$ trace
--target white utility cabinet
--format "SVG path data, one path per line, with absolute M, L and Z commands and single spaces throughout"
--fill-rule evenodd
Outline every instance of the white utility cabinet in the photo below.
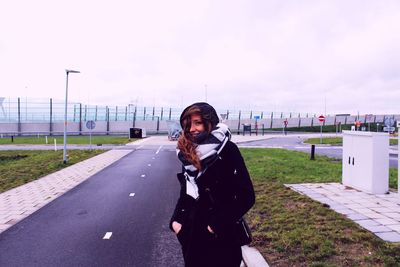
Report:
M 383 133 L 356 131 L 343 131 L 342 180 L 342 184 L 366 192 L 374 194 L 383 194 L 388 192 L 389 188 L 389 137 L 388 133 Z

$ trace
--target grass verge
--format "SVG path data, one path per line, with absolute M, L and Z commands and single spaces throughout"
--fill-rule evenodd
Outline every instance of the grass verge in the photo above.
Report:
M 361 228 L 352 221 L 317 202 L 286 188 L 283 183 L 326 182 L 341 182 L 341 161 L 321 156 L 314 161 L 310 161 L 307 154 L 298 152 L 275 149 L 241 149 L 244 158 L 254 183 L 257 198 L 256 204 L 250 211 L 248 215 L 249 222 L 253 230 L 254 239 L 253 243 L 260 251 L 272 266 L 400 266 L 400 244 L 393 244 L 383 241 L 371 233 Z M 391 187 L 397 187 L 397 170 L 391 169 Z
M 105 152 L 105 150 L 68 150 L 68 163 L 63 165 L 63 150 L 59 151 L 0 151 L 0 193 L 34 180 L 46 175 L 86 159 Z
M 342 144 L 342 137 L 332 137 L 328 138 L 322 138 L 322 144 L 326 144 L 337 145 L 341 146 Z M 320 144 L 321 139 L 319 138 L 309 138 L 304 141 L 304 143 L 313 144 Z M 390 145 L 398 145 L 398 139 L 389 139 Z
M 38 137 L 13 137 L 13 143 L 11 137 L 0 138 L 0 145 L 3 144 L 46 144 L 46 136 L 40 136 Z M 92 136 L 91 140 L 92 144 L 125 144 L 134 141 L 138 139 L 130 139 L 125 136 Z M 68 136 L 67 138 L 68 144 L 90 144 L 90 136 Z M 57 144 L 61 145 L 64 141 L 63 136 L 47 136 L 47 144 L 54 145 L 54 140 L 56 140 Z

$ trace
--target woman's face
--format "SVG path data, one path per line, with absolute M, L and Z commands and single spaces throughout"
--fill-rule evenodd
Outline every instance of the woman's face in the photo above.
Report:
M 195 137 L 201 133 L 205 131 L 203 120 L 202 122 L 201 116 L 197 114 L 193 114 L 192 116 L 191 114 L 191 122 L 190 133 L 192 137 Z

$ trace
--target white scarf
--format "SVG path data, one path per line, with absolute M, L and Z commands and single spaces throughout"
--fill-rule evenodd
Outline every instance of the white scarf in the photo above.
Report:
M 202 167 L 202 171 L 200 171 L 191 163 L 186 159 L 181 151 L 177 148 L 177 153 L 178 157 L 183 164 L 185 170 L 184 174 L 186 178 L 186 193 L 195 199 L 199 198 L 198 187 L 196 182 L 203 173 L 217 160 L 220 153 L 224 147 L 227 142 L 231 138 L 231 134 L 229 129 L 226 125 L 222 123 L 218 123 L 213 131 L 208 135 L 206 139 L 197 145 L 196 150 L 198 156 L 201 162 Z

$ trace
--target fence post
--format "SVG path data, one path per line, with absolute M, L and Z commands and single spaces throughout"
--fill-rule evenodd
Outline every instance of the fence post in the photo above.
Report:
M 239 111 L 238 125 L 238 129 L 237 133 L 239 136 L 240 132 L 240 125 L 241 115 L 241 111 Z
M 49 131 L 49 135 L 52 136 L 53 127 L 52 122 L 52 98 L 50 98 L 50 120 Z
M 106 135 L 109 135 L 109 109 L 107 105 L 106 107 L 106 122 L 107 120 L 106 127 Z
M 261 112 L 261 119 L 263 119 L 263 112 Z
M 127 121 L 127 112 L 128 108 L 126 105 L 125 110 L 125 121 Z
M 250 113 L 250 119 L 252 119 L 252 110 Z
M 160 115 L 162 121 L 163 119 L 163 106 L 161 109 L 161 117 Z
M 137 106 L 135 106 L 134 114 L 133 121 L 133 127 L 135 127 L 136 118 L 137 110 Z
M 95 111 L 95 121 L 97 121 L 98 107 L 96 104 Z
M 169 120 L 171 120 L 171 107 L 169 110 Z
M 82 135 L 82 103 L 80 103 L 79 106 L 79 135 Z
M 85 105 L 84 117 L 84 121 L 87 121 L 87 105 Z
M 311 127 L 313 127 L 313 123 L 314 117 L 312 117 L 311 122 Z
M 273 112 L 271 112 L 271 120 L 270 127 L 272 130 L 273 122 Z
M 115 121 L 119 120 L 118 119 L 118 106 L 116 106 L 115 115 Z
M 154 120 L 155 112 L 155 108 L 153 105 L 152 118 L 153 122 Z
M 76 119 L 76 107 L 74 103 L 74 113 L 73 120 L 75 123 Z
M 227 113 L 226 118 L 228 121 L 229 117 L 229 110 L 227 110 L 227 111 L 226 115 Z
M 144 107 L 144 116 L 143 120 L 146 120 L 146 107 Z
M 21 121 L 20 106 L 20 99 L 18 96 L 18 136 L 22 135 L 21 134 Z

